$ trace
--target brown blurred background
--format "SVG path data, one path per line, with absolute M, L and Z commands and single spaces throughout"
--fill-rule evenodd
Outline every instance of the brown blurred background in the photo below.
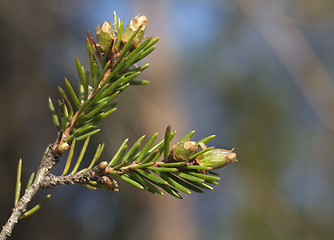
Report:
M 239 162 L 218 171 L 223 179 L 213 191 L 200 194 L 183 195 L 183 201 L 167 196 L 155 196 L 122 183 L 119 193 L 91 191 L 80 186 L 59 187 L 40 192 L 33 202 L 37 202 L 47 194 L 52 193 L 51 200 L 35 215 L 19 222 L 15 228 L 12 239 L 118 239 L 122 240 L 173 239 L 191 240 L 246 239 L 334 239 L 334 193 L 332 189 L 334 181 L 334 82 L 334 40 L 334 3 L 330 0 L 310 1 L 267 0 L 147 1 L 142 0 L 112 1 L 1 0 L 0 6 L 0 206 L 0 226 L 5 223 L 10 214 L 13 202 L 18 158 L 23 158 L 23 185 L 27 181 L 31 172 L 36 170 L 46 146 L 54 141 L 56 136 L 47 103 L 48 96 L 57 99 L 57 85 L 63 86 L 63 76 L 77 82 L 74 60 L 77 56 L 84 65 L 88 66 L 84 40 L 87 29 L 94 33 L 97 24 L 112 20 L 113 9 L 127 22 L 138 13 L 148 16 L 149 22 L 146 35 L 160 36 L 156 51 L 145 61 L 152 64 L 141 77 L 151 81 L 151 85 L 130 88 L 120 97 L 118 109 L 103 125 L 103 133 L 96 137 L 90 147 L 93 151 L 99 142 L 105 142 L 106 146 L 102 159 L 109 160 L 125 138 L 129 137 L 132 143 L 143 134 L 150 136 L 156 132 L 160 132 L 160 140 L 167 125 L 178 131 L 178 138 L 196 128 L 195 139 L 217 134 L 211 145 L 227 148 L 235 147 Z M 61 171 L 61 162 L 55 171 Z

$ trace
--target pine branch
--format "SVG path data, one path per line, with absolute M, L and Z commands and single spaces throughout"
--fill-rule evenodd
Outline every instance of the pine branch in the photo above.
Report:
M 75 174 L 72 174 L 64 176 L 57 176 L 52 174 L 48 174 L 44 179 L 44 180 L 40 185 L 41 188 L 51 188 L 55 186 L 71 184 L 76 184 L 74 183 L 82 184 L 86 184 L 90 182 L 91 181 L 97 180 L 101 181 L 103 179 L 101 179 L 105 174 L 105 169 L 108 165 L 106 161 L 104 161 L 99 164 L 91 169 L 88 170 L 83 172 L 79 172 Z
M 44 182 L 39 186 L 42 188 L 51 188 L 55 186 L 70 184 L 81 184 L 92 189 L 103 189 L 107 190 L 118 191 L 118 185 L 115 178 L 118 178 L 141 189 L 147 190 L 155 194 L 163 194 L 160 188 L 175 197 L 182 198 L 177 192 L 180 191 L 188 194 L 192 191 L 202 193 L 201 189 L 212 190 L 213 188 L 205 183 L 216 185 L 220 179 L 214 173 L 208 171 L 222 167 L 231 162 L 236 161 L 236 155 L 233 150 L 217 149 L 213 147 L 207 148 L 204 143 L 206 143 L 213 139 L 213 135 L 196 142 L 190 141 L 189 136 L 193 135 L 195 131 L 192 131 L 185 136 L 170 150 L 170 143 L 176 132 L 170 132 L 170 127 L 167 127 L 164 139 L 152 147 L 154 141 L 159 134 L 154 134 L 148 141 L 144 147 L 140 150 L 140 146 L 146 136 L 144 136 L 138 139 L 128 151 L 127 140 L 125 140 L 118 150 L 111 162 L 103 161 L 94 167 L 92 167 L 101 155 L 103 149 L 103 145 L 99 146 L 91 163 L 88 167 L 77 172 L 78 168 L 88 144 L 89 140 L 88 137 L 76 162 L 71 174 L 64 176 L 56 176 L 51 173 L 45 176 Z M 72 159 L 72 154 L 70 154 L 67 162 L 65 168 L 67 170 Z M 74 150 L 75 140 L 72 144 L 71 152 Z M 160 156 L 164 156 L 163 160 L 158 160 Z M 167 191 L 173 188 L 173 192 Z
M 87 150 L 91 136 L 99 132 L 100 122 L 116 110 L 115 98 L 131 85 L 145 85 L 149 81 L 134 79 L 150 65 L 138 66 L 134 65 L 153 51 L 159 38 L 144 37 L 147 20 L 144 16 L 135 16 L 124 29 L 124 21 L 120 21 L 114 12 L 114 23 L 106 22 L 101 26 L 97 26 L 96 35 L 96 43 L 89 31 L 86 41 L 86 47 L 89 59 L 89 70 L 85 71 L 79 60 L 75 60 L 79 81 L 79 88 L 75 92 L 70 81 L 65 78 L 66 89 L 57 87 L 61 97 L 55 106 L 49 97 L 49 106 L 54 124 L 58 131 L 58 136 L 55 142 L 47 148 L 36 174 L 32 174 L 29 180 L 24 194 L 20 198 L 22 160 L 18 161 L 17 180 L 14 203 L 12 214 L 0 233 L 0 240 L 3 240 L 10 236 L 15 225 L 19 219 L 29 216 L 37 211 L 51 197 L 48 195 L 39 203 L 27 211 L 27 205 L 39 190 L 67 184 L 80 184 L 90 189 L 98 189 L 118 191 L 117 178 L 139 188 L 155 194 L 161 194 L 165 192 L 177 198 L 182 198 L 179 192 L 190 194 L 192 191 L 202 193 L 202 189 L 209 190 L 214 188 L 208 184 L 216 185 L 220 179 L 212 170 L 220 168 L 231 162 L 237 161 L 234 151 L 205 146 L 215 137 L 213 135 L 195 142 L 189 139 L 194 135 L 195 131 L 191 131 L 179 140 L 176 144 L 171 146 L 171 142 L 176 134 L 168 125 L 163 140 L 153 145 L 158 135 L 154 134 L 141 149 L 145 136 L 138 139 L 129 149 L 126 138 L 110 161 L 102 161 L 98 163 L 104 148 L 104 144 L 99 144 L 89 166 L 80 170 L 81 164 Z M 52 168 L 58 163 L 61 155 L 69 149 L 68 159 L 64 164 L 63 174 L 59 177 L 51 173 Z M 81 140 L 85 141 L 70 173 L 66 175 L 70 169 L 74 154 L 76 143 Z

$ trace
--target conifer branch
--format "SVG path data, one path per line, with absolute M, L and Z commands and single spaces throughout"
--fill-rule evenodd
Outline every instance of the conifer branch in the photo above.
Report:
M 179 140 L 174 146 L 170 144 L 177 132 L 172 132 L 170 126 L 167 127 L 163 140 L 154 144 L 158 134 L 154 134 L 142 148 L 145 136 L 138 139 L 130 148 L 127 144 L 128 138 L 123 142 L 110 161 L 99 161 L 104 148 L 104 144 L 99 144 L 89 166 L 80 170 L 81 163 L 85 155 L 91 137 L 100 131 L 99 127 L 102 121 L 116 110 L 115 98 L 132 85 L 145 85 L 149 81 L 134 79 L 150 65 L 138 66 L 134 65 L 153 51 L 159 38 L 144 37 L 147 20 L 145 16 L 135 16 L 124 29 L 124 21 L 120 21 L 114 12 L 114 23 L 106 22 L 101 26 L 97 26 L 96 34 L 97 42 L 89 32 L 85 42 L 89 60 L 89 70 L 85 71 L 79 60 L 75 60 L 79 81 L 79 89 L 75 91 L 70 81 L 65 78 L 65 89 L 57 87 L 61 97 L 56 104 L 49 98 L 49 106 L 53 122 L 58 131 L 58 136 L 55 142 L 47 148 L 36 174 L 32 174 L 29 180 L 24 194 L 20 197 L 21 187 L 21 177 L 22 159 L 18 163 L 17 178 L 14 205 L 11 215 L 0 234 L 0 240 L 3 240 L 10 236 L 15 225 L 19 219 L 29 216 L 37 211 L 51 196 L 47 195 L 41 202 L 27 211 L 28 204 L 39 190 L 67 184 L 80 184 L 91 189 L 98 189 L 118 191 L 117 178 L 139 188 L 155 194 L 161 194 L 165 192 L 177 198 L 182 198 L 179 192 L 190 194 L 192 191 L 202 193 L 203 189 L 210 190 L 214 188 L 208 184 L 216 185 L 220 179 L 213 170 L 222 167 L 231 162 L 237 161 L 234 151 L 205 146 L 215 137 L 213 135 L 195 142 L 189 139 L 194 135 L 195 131 L 191 131 Z M 63 175 L 58 176 L 51 173 L 52 168 L 58 163 L 63 153 L 69 150 L 68 158 L 64 165 Z M 66 175 L 70 169 L 74 154 L 76 142 L 85 141 L 70 173 Z

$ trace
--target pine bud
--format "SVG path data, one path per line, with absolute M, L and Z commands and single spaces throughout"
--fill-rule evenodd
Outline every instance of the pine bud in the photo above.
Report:
M 114 36 L 113 37 L 113 32 L 112 27 L 110 22 L 104 22 L 102 26 L 97 25 L 96 31 L 96 35 L 98 44 L 98 46 L 102 52 L 104 52 Z
M 70 145 L 66 142 L 61 142 L 58 146 L 58 150 L 60 154 L 61 152 L 61 154 L 68 150 L 70 147 Z
M 199 156 L 198 160 L 199 164 L 199 165 L 204 166 L 211 167 L 214 169 L 220 168 L 226 165 L 231 162 L 235 162 L 237 161 L 236 157 L 236 153 L 233 152 L 233 148 L 232 150 L 220 149 L 213 149 L 211 150 L 206 152 Z
M 107 189 L 115 191 L 118 191 L 118 186 L 117 182 L 113 179 L 111 177 L 111 179 L 107 176 L 102 176 L 100 179 L 101 184 L 103 184 L 106 188 L 107 186 Z
M 187 141 L 183 142 L 180 142 L 177 144 L 173 146 L 173 155 L 175 160 L 180 161 L 187 161 L 189 158 L 191 156 L 197 152 L 198 148 L 196 142 L 192 141 Z
M 137 16 L 133 18 L 127 26 L 123 34 L 122 39 L 124 42 L 128 42 L 129 39 L 132 34 L 139 28 L 141 28 L 134 39 L 134 42 L 137 43 L 141 42 L 142 38 L 143 40 L 144 33 L 146 28 L 147 20 L 146 16 L 142 16 L 138 15 Z

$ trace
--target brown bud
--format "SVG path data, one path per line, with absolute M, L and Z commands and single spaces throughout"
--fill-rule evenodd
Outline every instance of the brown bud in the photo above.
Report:
M 100 179 L 100 182 L 106 186 L 108 187 L 108 189 L 115 191 L 117 191 L 118 186 L 117 182 L 113 179 L 110 179 L 110 178 L 106 176 L 102 176 Z
M 108 166 L 108 162 L 106 161 L 104 161 L 100 163 L 99 162 L 98 169 L 101 171 L 105 170 Z
M 63 153 L 69 149 L 70 145 L 66 142 L 61 142 L 58 146 L 58 151 L 61 153 Z

